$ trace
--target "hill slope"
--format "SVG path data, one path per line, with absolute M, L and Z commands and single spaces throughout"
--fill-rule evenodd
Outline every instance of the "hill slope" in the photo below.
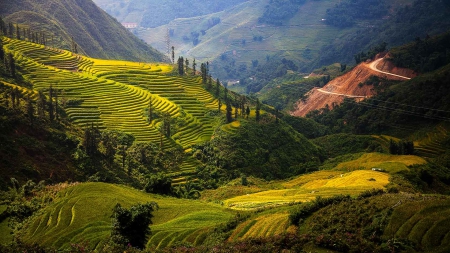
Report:
M 353 98 L 359 101 L 372 96 L 376 93 L 374 86 L 378 86 L 381 80 L 382 79 L 393 80 L 408 80 L 405 78 L 396 74 L 390 73 L 390 71 L 412 77 L 416 75 L 413 71 L 395 67 L 386 59 L 381 58 L 369 63 L 361 63 L 349 72 L 331 81 L 322 88 L 313 88 L 308 94 L 306 100 L 299 100 L 295 111 L 291 112 L 292 115 L 297 116 L 304 116 L 311 111 L 327 107 L 333 108 L 332 107 L 341 103 L 346 98 Z M 375 81 L 370 82 L 371 77 Z M 377 77 L 381 79 L 374 79 L 373 77 Z
M 151 228 L 152 234 L 149 238 L 148 246 L 158 248 L 184 241 L 197 245 L 203 242 L 200 238 L 204 239 L 214 226 L 227 221 L 232 216 L 232 212 L 226 210 L 218 205 L 211 204 L 198 201 L 186 200 L 147 194 L 137 190 L 123 186 L 100 183 L 86 183 L 73 186 L 59 193 L 54 202 L 33 218 L 23 232 L 23 241 L 30 243 L 38 243 L 44 246 L 49 246 L 59 249 L 68 249 L 72 243 L 80 243 L 87 242 L 90 249 L 102 249 L 111 232 L 111 216 L 114 206 L 118 203 L 127 208 L 133 205 L 154 201 L 159 205 L 159 210 L 154 211 Z
M 30 28 L 35 32 L 45 32 L 49 40 L 52 36 L 53 46 L 67 49 L 71 49 L 72 36 L 78 45 L 78 51 L 93 57 L 121 59 L 140 61 L 163 61 L 167 59 L 164 56 L 136 37 L 128 31 L 118 22 L 98 7 L 90 0 L 81 0 L 71 1 L 67 0 L 59 1 L 52 0 L 38 1 L 23 0 L 13 1 L 5 1 L 1 0 L 1 4 L 0 15 L 4 18 L 6 22 L 11 22 L 18 25 L 22 28 Z

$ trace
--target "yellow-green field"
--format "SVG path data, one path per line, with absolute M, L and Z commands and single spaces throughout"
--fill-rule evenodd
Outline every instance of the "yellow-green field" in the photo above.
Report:
M 148 247 L 160 247 L 169 246 L 174 243 L 185 241 L 196 245 L 200 244 L 213 227 L 225 222 L 234 215 L 221 206 L 194 200 L 180 199 L 149 194 L 124 186 L 101 183 L 84 183 L 66 189 L 59 193 L 59 197 L 50 205 L 33 218 L 25 228 L 23 234 L 23 241 L 31 243 L 37 242 L 42 245 L 54 247 L 58 249 L 67 249 L 73 243 L 89 242 L 90 247 L 99 249 L 110 234 L 112 226 L 110 217 L 114 206 L 118 203 L 125 207 L 129 207 L 135 204 L 156 201 L 160 208 L 154 212 L 153 225 L 151 225 L 152 233 L 148 243 Z
M 363 155 L 359 158 L 355 160 L 342 163 L 338 165 L 335 169 L 345 171 L 351 171 L 361 169 L 365 169 L 380 168 L 392 173 L 398 172 L 404 170 L 408 170 L 408 166 L 419 164 L 423 164 L 428 163 L 422 158 L 417 156 L 409 155 L 393 155 L 378 153 L 369 153 Z
M 59 91 L 59 105 L 64 108 L 69 120 L 82 128 L 93 125 L 101 129 L 118 130 L 134 135 L 136 142 L 149 142 L 160 143 L 160 129 L 162 125 L 162 118 L 153 115 L 151 122 L 148 116 L 148 109 L 151 103 L 153 113 L 161 115 L 167 113 L 177 124 L 173 128 L 169 137 L 164 136 L 162 141 L 164 148 L 171 147 L 178 145 L 187 150 L 194 144 L 210 140 L 217 123 L 217 118 L 208 115 L 209 110 L 217 110 L 219 101 L 203 88 L 200 76 L 172 76 L 173 66 L 168 64 L 95 59 L 74 54 L 70 52 L 24 41 L 3 38 L 6 52 L 12 52 L 25 79 L 32 85 L 32 90 L 6 83 L 6 84 L 20 90 L 24 94 L 30 94 L 32 99 L 37 99 L 38 91 L 43 91 L 47 97 L 50 86 Z M 180 171 L 169 171 L 173 173 L 188 175 L 193 174 L 198 163 L 192 159 L 186 158 L 182 164 Z
M 416 244 L 421 246 L 425 252 L 449 252 L 450 248 L 450 199 L 443 197 L 439 198 L 422 196 L 411 202 L 403 204 L 394 210 L 390 222 L 386 227 L 383 235 L 387 238 L 405 238 Z
M 348 194 L 353 196 L 370 189 L 377 188 L 384 188 L 389 182 L 389 175 L 385 173 L 368 170 L 360 170 L 342 174 L 317 172 L 297 178 L 285 184 L 286 186 L 290 186 L 293 188 L 270 190 L 235 197 L 225 200 L 224 204 L 232 209 L 247 210 L 255 209 L 272 206 L 284 205 L 289 203 L 298 202 L 310 201 L 319 196 L 324 197 L 328 197 L 340 194 Z M 299 182 L 306 182 L 300 186 L 295 186 Z M 304 180 L 302 177 L 309 178 Z M 313 174 L 320 174 L 317 176 Z

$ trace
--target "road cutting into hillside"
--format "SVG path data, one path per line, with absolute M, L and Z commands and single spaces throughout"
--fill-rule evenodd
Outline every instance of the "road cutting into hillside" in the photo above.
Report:
M 379 58 L 372 62 L 368 63 L 361 63 L 345 74 L 334 79 L 321 88 L 315 88 L 307 94 L 307 99 L 299 100 L 294 111 L 291 111 L 291 115 L 296 116 L 304 116 L 314 110 L 318 110 L 322 108 L 333 107 L 342 103 L 345 98 L 352 98 L 359 102 L 376 94 L 373 86 L 366 83 L 370 77 L 375 76 L 392 80 L 404 81 L 410 79 L 416 75 L 412 70 L 395 67 L 392 62 L 387 60 L 384 58 Z
M 368 65 L 369 68 L 377 72 L 388 75 L 401 78 L 408 80 L 412 79 L 411 78 L 404 76 L 399 75 L 387 72 L 379 70 L 377 67 L 378 65 L 384 58 L 381 58 L 374 61 Z

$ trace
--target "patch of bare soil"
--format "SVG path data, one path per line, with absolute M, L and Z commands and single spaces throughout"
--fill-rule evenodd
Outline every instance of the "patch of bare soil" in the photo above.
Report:
M 332 80 L 321 89 L 316 88 L 310 91 L 306 100 L 299 100 L 296 105 L 296 109 L 290 113 L 294 116 L 304 116 L 311 111 L 327 107 L 327 106 L 331 109 L 335 106 L 343 102 L 344 98 L 347 97 L 353 98 L 358 102 L 364 99 L 375 95 L 372 85 L 361 85 L 359 84 L 364 83 L 372 76 L 377 76 L 393 80 L 404 80 L 408 77 L 411 78 L 417 75 L 412 70 L 399 68 L 394 66 L 391 61 L 384 59 L 377 59 L 378 62 L 362 63 L 349 72 Z M 399 76 L 390 75 L 382 72 L 386 72 L 395 74 Z

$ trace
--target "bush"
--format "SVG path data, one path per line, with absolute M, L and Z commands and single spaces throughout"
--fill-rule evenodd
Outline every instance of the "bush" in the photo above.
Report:
M 152 224 L 151 219 L 153 217 L 152 212 L 159 208 L 156 202 L 151 202 L 144 204 L 140 204 L 133 206 L 129 209 L 125 209 L 119 203 L 114 207 L 112 216 L 110 217 L 114 219 L 113 225 L 113 229 L 111 233 L 111 238 L 115 243 L 120 244 L 125 246 L 130 245 L 134 247 L 140 248 L 144 248 L 147 240 L 147 235 L 151 233 L 149 225 Z
M 315 212 L 322 208 L 332 204 L 336 204 L 350 199 L 350 195 L 339 195 L 329 198 L 323 198 L 319 196 L 313 201 L 304 205 L 301 205 L 298 209 L 291 211 L 290 215 L 289 216 L 289 220 L 292 225 L 300 225 L 304 220 L 306 218 Z

